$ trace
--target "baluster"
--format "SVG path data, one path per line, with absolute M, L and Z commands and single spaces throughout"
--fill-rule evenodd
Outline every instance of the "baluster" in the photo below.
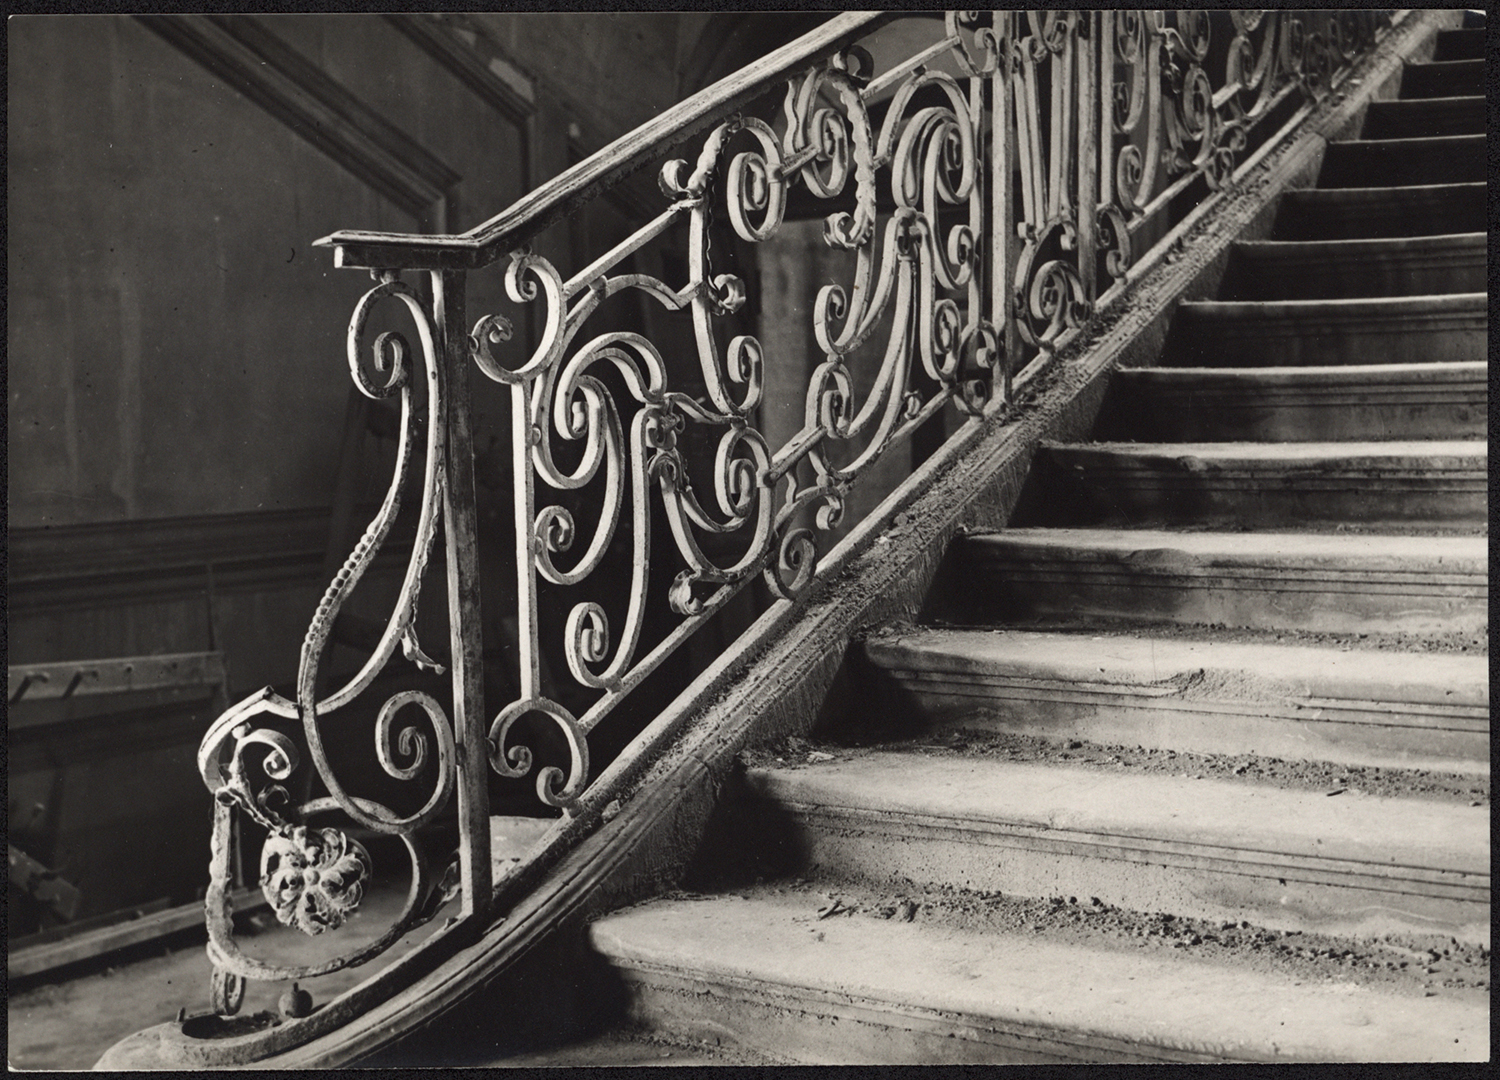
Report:
M 967 288 L 968 300 L 967 320 L 971 326 L 977 327 L 987 318 L 994 326 L 993 311 L 986 311 L 986 293 L 989 286 L 989 270 L 985 253 L 988 249 L 988 233 L 985 227 L 986 207 L 986 193 L 992 186 L 992 179 L 983 167 L 977 167 L 969 201 L 969 225 L 975 244 L 983 246 L 974 252 L 974 269 Z M 974 130 L 974 148 L 977 161 L 982 161 L 986 121 L 986 80 L 981 74 L 971 74 L 968 80 L 969 104 L 970 115 Z M 992 368 L 990 374 L 991 383 L 986 392 L 994 397 L 993 372 Z M 961 379 L 974 373 L 960 372 Z
M 1078 79 L 1077 107 L 1078 119 L 1076 214 L 1078 223 L 1078 260 L 1085 301 L 1093 304 L 1098 295 L 1096 277 L 1097 255 L 1097 218 L 1098 210 L 1095 145 L 1098 135 L 1096 106 L 1098 65 L 1096 52 L 1100 38 L 1100 12 L 1082 13 L 1079 33 L 1072 38 L 1071 47 L 1076 50 L 1075 61 Z
M 488 761 L 483 694 L 480 592 L 477 561 L 476 509 L 470 405 L 468 336 L 464 324 L 465 274 L 459 271 L 436 271 L 431 274 L 433 302 L 445 405 L 442 459 L 444 472 L 443 505 L 452 670 L 453 704 L 460 844 L 461 912 L 466 917 L 486 912 L 492 892 L 487 778 Z
M 1016 325 L 1013 285 L 1017 256 L 1017 230 L 1014 183 L 1016 159 L 1015 115 L 1011 92 L 1011 73 L 1016 30 L 1016 14 L 1009 11 L 996 11 L 994 15 L 998 60 L 991 77 L 991 120 L 992 140 L 990 162 L 992 181 L 990 248 L 992 261 L 990 270 L 991 312 L 1003 345 L 1000 399 L 1008 403 L 1012 398 L 1012 378 L 1022 343 Z

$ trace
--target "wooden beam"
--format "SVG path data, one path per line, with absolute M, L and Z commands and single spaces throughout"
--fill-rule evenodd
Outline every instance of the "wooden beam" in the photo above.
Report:
M 12 665 L 8 667 L 8 702 L 13 705 L 24 697 L 31 701 L 187 687 L 219 687 L 227 682 L 227 671 L 223 654 L 218 652 L 197 652 L 57 663 Z
M 45 905 L 59 918 L 66 921 L 73 917 L 80 899 L 80 890 L 56 871 L 49 868 L 12 844 L 8 844 L 8 884 L 28 894 L 37 902 Z
M 7 976 L 12 979 L 38 974 L 72 963 L 97 957 L 116 950 L 205 924 L 204 908 L 201 900 L 176 907 L 149 913 L 94 929 L 28 944 L 24 938 L 13 941 L 7 955 Z M 246 889 L 230 894 L 236 913 L 248 913 L 268 906 L 259 889 Z M 59 932 L 55 930 L 46 932 L 48 939 Z

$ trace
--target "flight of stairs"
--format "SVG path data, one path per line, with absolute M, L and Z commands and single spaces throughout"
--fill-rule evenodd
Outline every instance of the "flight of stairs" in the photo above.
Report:
M 926 626 L 890 627 L 864 642 L 860 676 L 879 743 L 789 743 L 752 754 L 691 888 L 599 920 L 589 934 L 637 1023 L 690 1040 L 733 1045 L 773 1061 L 850 1063 L 1190 1060 L 1431 1060 L 1487 1058 L 1489 934 L 1486 163 L 1482 30 L 1443 31 L 1432 63 L 1406 67 L 1400 99 L 1372 105 L 1360 139 L 1329 146 L 1316 189 L 1284 195 L 1271 240 L 1236 243 L 1219 299 L 1180 304 L 1160 367 L 1116 372 L 1093 443 L 1042 446 L 1012 528 L 962 540 Z

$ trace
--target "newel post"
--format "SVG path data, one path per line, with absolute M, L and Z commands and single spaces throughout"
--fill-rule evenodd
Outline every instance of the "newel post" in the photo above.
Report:
M 468 337 L 464 324 L 465 274 L 461 271 L 434 271 L 432 275 L 434 316 L 441 355 L 442 377 L 446 385 L 443 448 L 443 514 L 446 550 L 448 613 L 452 662 L 453 712 L 457 774 L 457 808 L 460 837 L 461 912 L 465 918 L 483 914 L 490 904 L 492 892 L 487 781 L 489 764 L 483 697 L 482 649 L 472 432 L 471 428 Z

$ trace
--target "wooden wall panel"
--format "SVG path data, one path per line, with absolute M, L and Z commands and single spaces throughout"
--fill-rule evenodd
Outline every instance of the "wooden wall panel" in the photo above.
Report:
M 9 411 L 8 470 L 10 527 L 328 504 L 333 479 L 327 468 L 346 392 L 342 338 L 349 311 L 364 283 L 334 272 L 307 247 L 318 235 L 353 220 L 409 229 L 413 222 L 308 144 L 134 21 L 107 17 L 33 17 L 11 20 L 10 55 Z
M 301 77 L 310 89 L 262 78 L 295 108 L 277 111 L 223 70 L 211 71 L 148 23 L 118 17 L 31 17 L 10 23 L 9 435 L 10 657 L 22 662 L 219 648 L 228 652 L 236 689 L 291 678 L 302 635 L 319 595 L 337 438 L 349 387 L 342 339 L 354 301 L 370 284 L 365 274 L 336 271 L 311 241 L 341 226 L 416 229 L 423 195 L 458 177 L 401 132 L 320 131 L 321 142 L 296 125 L 295 105 L 343 95 L 318 70 Z M 364 497 L 383 490 L 390 452 L 367 446 Z M 177 21 L 193 41 L 236 44 L 223 25 L 199 18 Z M 394 587 L 390 567 L 361 589 L 355 609 L 371 612 Z M 439 68 L 419 47 L 387 26 L 388 43 L 414 67 Z M 394 203 L 378 193 L 381 165 L 391 177 L 416 176 Z M 451 107 L 473 106 L 475 94 L 446 75 Z M 260 60 L 243 48 L 232 60 L 253 70 Z M 229 28 L 254 42 L 258 23 Z

